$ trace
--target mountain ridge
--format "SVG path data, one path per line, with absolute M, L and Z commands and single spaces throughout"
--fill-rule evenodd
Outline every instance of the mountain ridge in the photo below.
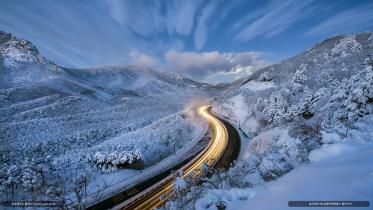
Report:
M 194 91 L 206 92 L 210 86 L 209 84 L 201 83 L 180 76 L 163 73 L 143 67 L 131 65 L 125 66 L 105 66 L 92 68 L 80 69 L 65 68 L 49 61 L 41 55 L 35 46 L 30 42 L 23 39 L 19 39 L 11 34 L 0 31 L 0 65 L 2 77 L 0 86 L 11 88 L 12 87 L 31 85 L 43 85 L 52 86 L 48 83 L 58 84 L 51 88 L 56 88 L 66 92 L 62 86 L 71 86 L 71 89 L 81 89 L 80 92 L 87 93 L 97 93 L 102 96 L 104 101 L 122 94 L 128 96 L 138 96 L 145 95 L 149 96 L 173 91 L 180 93 L 182 88 Z M 75 90 L 66 90 L 70 93 Z M 151 92 L 153 88 L 156 92 Z

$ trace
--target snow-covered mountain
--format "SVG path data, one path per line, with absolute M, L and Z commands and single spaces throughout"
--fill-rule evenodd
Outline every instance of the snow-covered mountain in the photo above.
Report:
M 121 168 L 142 168 L 150 166 L 171 155 L 201 133 L 203 128 L 193 121 L 196 117 L 185 109 L 196 101 L 203 100 L 208 94 L 204 91 L 209 85 L 200 83 L 174 75 L 165 74 L 141 67 L 131 66 L 104 67 L 87 69 L 69 69 L 61 67 L 45 59 L 31 43 L 17 38 L 8 33 L 0 32 L 0 187 L 5 190 L 18 186 L 18 195 L 30 195 L 37 191 L 38 196 L 42 195 L 52 197 L 59 193 L 66 195 L 72 192 L 81 178 L 79 174 L 83 174 L 88 181 L 88 192 L 97 192 L 107 186 L 101 183 L 115 178 L 104 173 L 114 173 L 114 177 L 124 178 L 137 173 L 128 169 L 117 170 Z M 66 186 L 65 192 L 58 192 L 62 184 Z
M 20 40 L 10 34 L 0 32 L 1 77 L 1 87 L 12 88 L 23 86 L 38 86 L 43 85 L 59 91 L 91 96 L 102 96 L 98 99 L 110 99 L 114 96 L 122 95 L 135 96 L 151 96 L 155 97 L 170 93 L 176 96 L 180 94 L 173 94 L 178 91 L 183 96 L 189 92 L 197 92 L 204 87 L 210 86 L 209 85 L 196 82 L 182 77 L 165 74 L 141 67 L 133 66 L 113 66 L 88 69 L 69 69 L 63 68 L 46 60 L 31 43 L 25 40 Z
M 318 174 L 318 170 L 329 171 L 327 177 L 320 176 L 332 189 L 339 183 L 337 175 L 345 168 L 353 173 L 339 179 L 344 180 L 349 177 L 363 177 L 356 186 L 343 184 L 347 187 L 337 189 L 360 192 L 351 195 L 363 200 L 368 198 L 361 195 L 371 195 L 371 163 L 373 111 L 373 32 L 333 37 L 294 57 L 255 72 L 250 76 L 231 83 L 212 86 L 175 75 L 167 74 L 136 66 L 113 66 L 85 69 L 66 69 L 46 60 L 29 41 L 19 39 L 9 34 L 0 31 L 0 192 L 8 192 L 16 186 L 15 198 L 60 198 L 72 202 L 82 199 L 84 186 L 88 182 L 88 194 L 94 194 L 117 182 L 139 173 L 136 169 L 148 167 L 171 155 L 202 132 L 202 127 L 193 112 L 186 108 L 186 104 L 192 104 L 210 96 L 219 96 L 215 102 L 213 109 L 236 123 L 242 132 L 243 142 L 240 160 L 227 172 L 213 171 L 214 177 L 186 180 L 188 188 L 180 190 L 165 207 L 172 209 L 215 209 L 216 205 L 237 208 L 248 206 L 259 209 L 263 208 L 261 200 L 267 198 L 279 198 L 278 203 L 286 202 L 277 189 L 285 189 L 284 193 L 302 195 L 305 201 L 311 193 L 294 193 L 294 186 L 304 182 L 317 183 L 316 177 L 311 174 Z M 317 184 L 303 185 L 304 190 Z M 339 164 L 334 171 L 330 163 Z M 279 179 L 279 183 L 268 182 Z M 360 170 L 362 166 L 369 169 Z M 323 200 L 316 196 L 315 200 Z
M 371 200 L 372 192 L 371 172 L 373 168 L 367 151 L 371 149 L 373 137 L 372 127 L 373 120 L 373 33 L 360 33 L 360 34 L 332 37 L 318 44 L 314 47 L 292 58 L 257 71 L 247 78 L 239 80 L 224 87 L 225 92 L 215 103 L 213 109 L 236 123 L 246 136 L 241 153 L 240 161 L 227 172 L 217 173 L 208 181 L 194 185 L 192 180 L 188 184 L 193 185 L 193 191 L 185 190 L 168 203 L 165 208 L 184 209 L 216 209 L 218 204 L 233 209 L 244 209 L 249 206 L 255 209 L 286 209 L 288 199 L 303 200 L 340 200 L 352 198 L 359 200 Z M 330 188 L 319 191 L 311 186 L 319 186 L 320 181 L 310 175 L 306 176 L 302 173 L 315 174 L 322 173 L 327 174 L 323 183 Z M 349 177 L 360 177 L 365 180 L 370 178 L 370 182 L 359 180 L 357 185 L 349 184 L 344 181 Z M 284 175 L 282 185 L 270 183 Z M 327 162 L 341 164 L 334 170 Z M 349 175 L 338 177 L 344 167 Z M 306 168 L 299 173 L 291 171 L 302 166 Z M 298 187 L 302 192 L 292 191 L 302 182 L 307 184 Z M 355 169 L 357 164 L 368 169 Z M 343 158 L 338 161 L 345 154 L 352 158 Z M 338 182 L 345 186 L 338 189 Z M 295 197 L 287 197 L 286 195 L 299 195 Z M 292 174 L 286 178 L 288 172 Z M 339 190 L 333 193 L 334 188 Z M 313 163 L 307 168 L 309 162 Z M 320 164 L 313 162 L 322 161 Z

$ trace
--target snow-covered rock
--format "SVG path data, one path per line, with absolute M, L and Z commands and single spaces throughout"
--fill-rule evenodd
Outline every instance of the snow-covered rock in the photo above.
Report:
M 19 40 L 15 37 L 10 34 L 2 32 L 0 32 L 0 55 L 3 59 L 4 65 L 7 67 L 16 67 L 18 63 L 19 64 L 30 64 L 40 62 L 43 58 L 39 55 L 38 51 L 35 46 L 34 46 L 28 41 L 23 39 Z

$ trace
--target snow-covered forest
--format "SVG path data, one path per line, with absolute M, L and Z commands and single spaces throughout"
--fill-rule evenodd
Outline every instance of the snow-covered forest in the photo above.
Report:
M 199 179 L 185 180 L 184 187 L 166 204 L 165 209 L 248 209 L 273 209 L 274 205 L 281 209 L 287 208 L 288 199 L 309 200 L 347 199 L 370 200 L 373 190 L 371 175 L 372 166 L 371 157 L 373 135 L 372 131 L 373 97 L 373 33 L 360 33 L 360 34 L 332 37 L 318 44 L 314 47 L 294 57 L 255 72 L 238 85 L 234 83 L 214 105 L 214 110 L 234 122 L 242 132 L 243 142 L 241 156 L 234 166 L 226 172 L 210 170 L 211 178 L 202 177 Z M 344 182 L 348 177 L 357 178 L 355 185 Z M 316 189 L 319 183 L 326 188 Z M 344 183 L 345 188 L 339 187 L 340 183 Z M 298 185 L 306 183 L 302 189 Z M 325 176 L 317 175 L 322 171 Z
M 114 183 L 139 173 L 143 169 L 153 165 L 175 153 L 187 143 L 197 137 L 204 131 L 192 106 L 207 95 L 203 89 L 206 85 L 169 74 L 162 74 L 145 68 L 133 66 L 121 67 L 105 67 L 90 69 L 69 69 L 61 67 L 46 60 L 30 42 L 16 38 L 10 34 L 0 32 L 0 187 L 1 199 L 26 199 L 45 200 L 62 199 L 69 203 L 81 200 L 90 193 L 96 193 Z

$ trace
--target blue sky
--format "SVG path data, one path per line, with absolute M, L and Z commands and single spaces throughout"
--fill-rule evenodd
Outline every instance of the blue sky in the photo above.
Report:
M 42 54 L 54 62 L 63 66 L 80 68 L 107 65 L 121 65 L 132 64 L 141 65 L 164 71 L 185 75 L 194 79 L 213 83 L 230 81 L 246 75 L 251 71 L 292 56 L 308 48 L 328 37 L 340 34 L 368 31 L 373 29 L 373 1 L 341 0 L 271 0 L 267 1 L 251 0 L 213 0 L 209 1 L 197 0 L 135 0 L 32 0 L 3 0 L 0 4 L 0 29 L 31 41 L 38 47 Z

